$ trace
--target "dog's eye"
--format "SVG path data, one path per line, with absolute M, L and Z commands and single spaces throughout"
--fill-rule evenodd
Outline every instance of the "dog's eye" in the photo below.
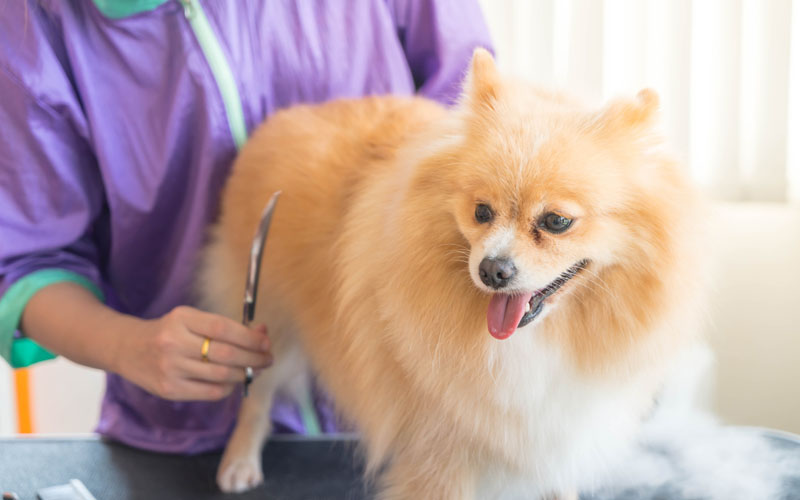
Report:
M 484 204 L 477 204 L 475 211 L 475 218 L 477 222 L 481 223 L 485 223 L 490 222 L 494 218 L 494 214 L 492 210 L 488 205 Z
M 555 213 L 547 213 L 542 219 L 539 225 L 549 232 L 556 234 L 562 233 L 570 227 L 573 220 Z

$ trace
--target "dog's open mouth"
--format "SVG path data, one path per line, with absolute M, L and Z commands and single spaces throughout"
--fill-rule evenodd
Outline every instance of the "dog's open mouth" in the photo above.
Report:
M 518 329 L 532 322 L 543 310 L 545 300 L 556 292 L 587 265 L 588 260 L 581 260 L 566 270 L 554 280 L 544 288 L 531 292 L 525 292 L 509 294 L 498 293 L 494 294 L 490 302 L 487 313 L 487 321 L 490 334 L 494 337 L 501 340 L 509 337 Z

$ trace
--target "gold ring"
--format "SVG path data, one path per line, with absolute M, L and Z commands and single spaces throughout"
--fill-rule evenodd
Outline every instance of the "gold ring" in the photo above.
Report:
M 209 352 L 211 338 L 206 337 L 202 345 L 201 350 L 201 357 L 203 362 L 208 362 L 209 360 L 208 356 Z

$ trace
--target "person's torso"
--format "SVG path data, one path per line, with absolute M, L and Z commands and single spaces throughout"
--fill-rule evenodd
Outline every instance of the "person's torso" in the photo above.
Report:
M 94 231 L 104 258 L 102 271 L 114 291 L 116 306 L 138 316 L 157 317 L 179 304 L 190 302 L 190 289 L 197 254 L 203 243 L 206 228 L 216 214 L 218 197 L 237 151 L 218 84 L 180 3 L 168 2 L 154 10 L 122 19 L 107 19 L 89 2 L 63 2 L 61 20 L 75 86 L 88 120 L 90 137 L 105 188 L 107 206 Z M 202 2 L 203 9 L 235 80 L 247 130 L 251 131 L 271 113 L 293 104 L 372 94 L 412 94 L 415 87 L 386 2 L 278 2 L 238 1 L 234 2 Z
M 219 196 L 237 151 L 223 94 L 199 39 L 202 35 L 194 32 L 180 2 L 169 0 L 155 9 L 119 19 L 106 18 L 89 0 L 49 3 L 64 44 L 61 57 L 85 119 L 79 120 L 102 177 L 105 205 L 89 232 L 97 244 L 108 303 L 121 311 L 147 318 L 158 317 L 179 304 L 191 303 L 190 292 L 198 256 L 208 227 L 216 216 Z M 413 94 L 415 86 L 397 32 L 390 3 L 379 1 L 342 1 L 312 2 L 238 0 L 199 2 L 211 27 L 212 43 L 218 44 L 234 81 L 246 129 L 249 133 L 273 112 L 295 104 L 374 94 Z M 98 432 L 138 447 L 162 451 L 197 452 L 219 448 L 231 430 L 240 399 L 238 393 L 218 402 L 171 402 L 160 399 L 114 374 L 109 374 Z M 294 405 L 278 402 L 272 414 L 278 430 L 303 431 L 303 425 Z M 317 404 L 324 431 L 337 429 L 329 404 Z

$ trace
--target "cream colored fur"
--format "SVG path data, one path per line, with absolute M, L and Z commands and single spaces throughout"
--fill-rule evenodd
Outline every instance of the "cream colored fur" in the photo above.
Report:
M 220 466 L 218 481 L 224 491 L 242 491 L 261 482 L 260 448 L 269 432 L 268 416 L 275 390 L 302 381 L 307 361 L 333 396 L 341 413 L 360 429 L 370 472 L 386 467 L 379 479 L 380 498 L 419 499 L 518 498 L 567 497 L 602 480 L 605 468 L 632 438 L 663 381 L 667 364 L 696 338 L 700 284 L 699 253 L 701 206 L 678 166 L 659 150 L 660 140 L 650 132 L 658 100 L 649 90 L 596 110 L 499 76 L 489 53 L 480 50 L 475 53 L 460 106 L 451 112 L 423 99 L 378 97 L 291 108 L 276 114 L 253 135 L 236 162 L 222 200 L 222 211 L 201 268 L 201 291 L 208 309 L 238 319 L 250 242 L 265 200 L 276 190 L 282 190 L 265 251 L 256 321 L 268 324 L 277 363 L 259 377 L 241 411 L 239 421 Z M 517 288 L 532 290 L 545 285 L 579 259 L 588 259 L 588 266 L 546 302 L 544 314 L 502 342 L 487 333 L 486 316 L 491 291 L 477 278 L 476 264 L 492 250 L 512 254 L 521 272 Z M 532 223 L 546 211 L 568 213 L 576 221 L 567 232 L 556 236 L 536 229 Z M 478 224 L 474 215 L 477 202 L 490 202 L 497 214 L 491 224 Z

